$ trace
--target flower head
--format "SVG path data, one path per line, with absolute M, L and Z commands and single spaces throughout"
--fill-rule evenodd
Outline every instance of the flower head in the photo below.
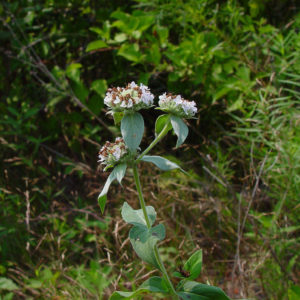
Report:
M 120 161 L 128 153 L 127 148 L 123 139 L 119 137 L 117 138 L 116 138 L 115 142 L 109 142 L 107 141 L 104 146 L 100 149 L 99 154 L 99 161 L 103 164 L 109 166 L 109 165 L 113 165 Z
M 104 99 L 104 103 L 110 108 L 114 111 L 135 110 L 135 111 L 139 110 L 143 108 L 147 108 L 153 105 L 153 101 L 154 97 L 150 91 L 148 87 L 142 84 L 138 85 L 134 82 L 132 82 L 125 87 L 126 88 L 121 87 L 109 88 Z
M 169 94 L 165 93 L 164 94 L 159 96 L 159 100 L 158 104 L 162 110 L 178 116 L 178 117 L 187 118 L 191 118 L 196 114 L 197 110 L 196 103 L 193 101 L 189 101 L 184 99 L 179 95 L 175 95 L 168 93 Z

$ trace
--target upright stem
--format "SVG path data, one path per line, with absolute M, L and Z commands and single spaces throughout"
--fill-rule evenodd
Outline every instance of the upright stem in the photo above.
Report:
M 143 195 L 137 167 L 137 163 L 133 163 L 133 172 L 136 186 L 140 203 L 148 229 L 150 229 L 151 225 L 148 214 L 147 215 L 146 207 Z M 168 285 L 170 291 L 174 300 L 178 300 L 179 298 L 176 293 L 175 289 L 168 275 L 164 265 L 159 254 L 159 252 L 157 247 L 155 244 L 154 250 L 155 256 L 158 264 L 165 280 Z
M 151 143 L 140 155 L 136 160 L 136 162 L 139 162 L 145 154 L 146 155 L 161 139 L 168 133 L 169 129 L 170 119 L 165 125 L 162 130 Z

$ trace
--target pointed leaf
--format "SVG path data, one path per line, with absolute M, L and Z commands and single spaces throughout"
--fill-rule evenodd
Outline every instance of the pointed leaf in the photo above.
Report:
M 154 276 L 146 280 L 140 287 L 141 288 L 149 290 L 150 292 L 154 292 L 167 293 L 168 291 L 167 285 L 162 277 Z
M 116 179 L 115 174 L 116 173 L 112 172 L 107 179 L 107 180 L 99 196 L 98 197 L 98 202 L 102 213 L 104 213 L 105 206 L 107 198 L 107 194 L 110 186 L 112 182 Z
M 132 112 L 134 113 L 126 113 L 121 122 L 121 132 L 126 144 L 131 151 L 136 151 L 136 150 L 139 146 L 143 136 L 144 130 L 144 122 L 143 118 L 140 113 L 136 112 Z
M 157 119 L 155 125 L 155 134 L 157 135 L 161 132 L 165 125 L 169 122 L 170 119 L 170 115 L 168 114 L 163 114 L 165 115 L 160 115 Z M 168 125 L 168 132 L 171 128 L 172 130 L 172 126 L 170 122 Z
M 127 167 L 127 164 L 125 163 L 123 163 L 118 165 L 114 168 L 113 172 L 115 177 L 121 185 L 121 182 L 123 178 L 125 175 Z
M 190 272 L 190 274 L 189 279 L 191 280 L 195 279 L 200 275 L 202 267 L 202 251 L 201 249 L 197 251 L 186 261 L 186 262 L 183 267 L 184 270 Z
M 111 300 L 126 299 L 132 299 L 138 295 L 144 292 L 161 293 L 167 293 L 168 291 L 166 284 L 162 278 L 157 276 L 155 276 L 146 280 L 136 291 L 130 292 L 115 291 L 111 296 L 109 299 Z
M 115 125 L 118 125 L 121 121 L 124 115 L 124 112 L 113 112 L 113 117 Z
M 182 290 L 178 292 L 178 294 L 182 299 L 209 300 L 230 300 L 230 299 L 220 288 L 204 284 L 199 283 L 194 281 L 185 281 L 183 285 Z
M 126 202 L 125 201 L 122 208 L 122 212 L 121 212 L 123 220 L 128 223 L 137 226 L 141 226 L 139 225 L 145 226 L 147 225 L 142 209 L 136 210 L 132 209 L 132 207 Z M 148 215 L 152 226 L 155 221 L 156 217 L 156 213 L 154 208 L 151 206 L 147 206 L 146 209 Z
M 158 240 L 164 239 L 165 235 L 165 228 L 163 224 L 159 224 L 149 230 L 146 226 L 135 226 L 130 230 L 129 237 L 132 245 L 135 251 L 140 258 L 144 261 L 154 266 L 159 269 L 160 268 L 155 256 L 154 248 Z
M 176 147 L 178 147 L 184 142 L 187 137 L 188 133 L 188 128 L 186 124 L 184 123 L 182 119 L 176 116 L 172 115 L 171 118 L 171 123 L 173 127 L 174 131 L 178 138 L 177 140 Z
M 150 156 L 146 155 L 142 157 L 142 161 L 154 163 L 157 167 L 165 171 L 167 171 L 175 169 L 179 169 L 182 171 L 183 171 L 176 163 L 172 162 L 165 158 L 158 156 Z
M 96 41 L 91 42 L 87 45 L 86 52 L 91 52 L 89 51 L 97 50 L 103 48 L 107 48 L 108 46 L 104 41 L 100 40 L 96 40 Z

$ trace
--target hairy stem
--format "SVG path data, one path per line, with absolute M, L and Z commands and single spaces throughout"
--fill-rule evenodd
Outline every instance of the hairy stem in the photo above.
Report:
M 135 162 L 133 165 L 133 170 L 134 178 L 137 190 L 140 203 L 148 229 L 152 228 L 151 227 L 151 224 L 146 210 L 146 206 L 143 195 L 140 181 L 138 171 L 137 165 Z M 168 285 L 170 293 L 172 294 L 172 299 L 176 300 L 180 299 L 179 298 L 176 293 L 175 289 L 168 275 L 164 265 L 159 254 L 159 252 L 157 246 L 155 246 L 154 249 L 156 259 L 165 280 Z
M 145 154 L 146 155 L 161 139 L 168 133 L 169 129 L 170 119 L 165 125 L 161 131 L 151 143 L 140 155 L 136 160 L 136 162 L 139 162 Z

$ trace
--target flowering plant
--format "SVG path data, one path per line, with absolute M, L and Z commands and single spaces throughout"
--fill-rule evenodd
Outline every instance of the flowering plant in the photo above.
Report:
M 114 179 L 121 183 L 128 167 L 132 168 L 141 209 L 135 210 L 125 201 L 121 213 L 124 221 L 132 226 L 128 236 L 133 248 L 139 257 L 144 261 L 160 271 L 162 276 L 154 276 L 149 278 L 139 287 L 133 291 L 116 291 L 110 296 L 111 300 L 136 298 L 139 294 L 147 292 L 163 294 L 167 299 L 184 299 L 229 300 L 226 295 L 220 288 L 193 281 L 201 274 L 202 260 L 202 251 L 198 250 L 187 260 L 179 272 L 174 272 L 173 276 L 182 279 L 175 289 L 172 280 L 167 272 L 158 250 L 157 243 L 165 238 L 165 228 L 163 224 L 155 225 L 156 212 L 153 206 L 146 206 L 142 191 L 138 170 L 138 165 L 142 161 L 154 164 L 163 171 L 178 169 L 184 172 L 177 164 L 159 156 L 147 155 L 158 142 L 172 129 L 177 136 L 177 148 L 184 142 L 188 134 L 188 127 L 182 119 L 193 117 L 197 110 L 195 102 L 188 101 L 179 96 L 164 94 L 159 97 L 160 108 L 167 113 L 158 117 L 155 124 L 155 138 L 145 150 L 139 153 L 139 147 L 144 131 L 144 121 L 142 115 L 137 111 L 143 108 L 148 108 L 152 106 L 154 97 L 146 86 L 142 85 L 138 86 L 133 81 L 124 88 L 113 88 L 108 90 L 104 102 L 114 114 L 119 114 L 121 125 L 122 138 L 117 138 L 114 143 L 107 142 L 101 149 L 99 154 L 100 162 L 105 165 L 114 167 L 107 180 L 98 198 L 99 205 L 103 213 L 109 188 Z

